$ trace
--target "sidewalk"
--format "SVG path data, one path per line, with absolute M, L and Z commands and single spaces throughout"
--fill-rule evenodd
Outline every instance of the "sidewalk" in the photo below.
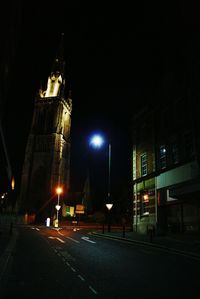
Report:
M 139 245 L 156 247 L 167 251 L 176 253 L 195 258 L 200 260 L 200 235 L 194 234 L 196 235 L 188 234 L 171 234 L 164 236 L 142 235 L 130 230 L 125 231 L 121 230 L 116 230 L 111 228 L 111 231 L 109 232 L 105 229 L 104 231 L 99 229 L 93 231 L 92 234 L 101 237 L 107 238 L 111 238 L 123 240 L 127 242 L 131 242 Z
M 0 226 L 0 256 L 1 256 L 8 244 L 11 239 L 12 235 L 12 230 L 13 228 L 9 225 L 7 224 L 5 224 Z

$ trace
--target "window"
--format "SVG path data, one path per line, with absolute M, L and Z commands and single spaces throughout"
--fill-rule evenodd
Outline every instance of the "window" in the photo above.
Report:
M 173 143 L 172 146 L 171 151 L 172 149 L 172 162 L 173 164 L 177 164 L 179 161 L 179 154 L 178 147 L 177 143 Z
M 147 154 L 145 153 L 144 152 L 141 156 L 141 176 L 143 176 L 147 175 Z
M 160 160 L 160 168 L 162 169 L 166 168 L 166 149 L 165 145 L 161 145 L 160 148 L 160 156 L 159 154 Z
M 141 204 L 141 216 L 145 216 L 149 215 L 149 196 L 148 192 L 142 192 L 141 195 L 141 202 L 140 200 Z

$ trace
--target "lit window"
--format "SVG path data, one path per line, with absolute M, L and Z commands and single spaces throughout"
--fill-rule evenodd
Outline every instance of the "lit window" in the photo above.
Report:
M 141 156 L 141 176 L 143 176 L 147 175 L 147 154 L 145 153 L 144 152 Z
M 145 216 L 149 215 L 149 195 L 146 191 L 145 194 L 143 191 L 141 194 L 141 216 Z
M 160 146 L 160 165 L 161 169 L 166 168 L 166 149 L 165 145 L 161 145 L 163 146 Z

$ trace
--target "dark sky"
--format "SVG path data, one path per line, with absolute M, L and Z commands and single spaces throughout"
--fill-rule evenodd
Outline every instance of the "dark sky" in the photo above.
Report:
M 118 3 L 114 1 L 59 1 L 53 4 L 41 0 L 38 6 L 35 2 L 23 1 L 22 6 L 22 17 L 19 46 L 16 58 L 15 68 L 8 106 L 6 135 L 12 167 L 19 174 L 22 165 L 27 137 L 31 122 L 35 95 L 41 84 L 45 85 L 60 41 L 61 32 L 65 33 L 65 51 L 67 66 L 67 76 L 72 88 L 73 109 L 72 116 L 72 188 L 81 189 L 86 171 L 88 161 L 94 155 L 88 147 L 87 136 L 95 130 L 100 130 L 112 137 L 113 176 L 117 184 L 127 179 L 130 173 L 130 161 L 126 153 L 129 142 L 129 134 L 127 130 L 131 113 L 136 111 L 145 102 L 153 102 L 159 98 L 160 94 L 166 95 L 168 91 L 176 86 L 191 82 L 198 72 L 200 47 L 199 42 L 200 17 L 196 2 L 190 1 L 190 5 L 175 1 L 173 5 L 163 3 L 159 4 L 153 1 L 140 1 L 136 3 L 132 1 L 125 1 Z M 103 159 L 98 152 L 97 159 Z

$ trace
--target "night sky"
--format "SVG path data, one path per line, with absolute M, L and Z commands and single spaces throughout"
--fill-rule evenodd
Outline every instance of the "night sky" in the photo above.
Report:
M 20 184 L 20 173 L 24 157 L 26 143 L 32 117 L 35 95 L 41 84 L 45 87 L 60 40 L 61 33 L 64 32 L 67 79 L 71 84 L 73 105 L 72 118 L 71 186 L 74 191 L 78 191 L 82 188 L 89 163 L 97 168 L 101 177 L 100 165 L 105 166 L 106 155 L 105 150 L 94 154 L 88 144 L 88 135 L 94 131 L 99 130 L 112 140 L 112 179 L 115 186 L 128 185 L 130 177 L 130 164 L 129 145 L 130 141 L 129 127 L 131 114 L 139 109 L 146 102 L 153 102 L 165 99 L 167 93 L 174 93 L 183 86 L 190 85 L 196 86 L 200 82 L 199 73 L 200 51 L 200 19 L 199 12 L 196 2 L 190 1 L 190 5 L 177 1 L 172 5 L 148 1 L 135 4 L 135 1 L 117 3 L 108 1 L 59 1 L 53 4 L 43 1 L 37 6 L 35 2 L 23 1 L 22 6 L 22 17 L 19 44 L 14 68 L 12 85 L 7 105 L 5 134 L 10 158 L 13 170 Z

